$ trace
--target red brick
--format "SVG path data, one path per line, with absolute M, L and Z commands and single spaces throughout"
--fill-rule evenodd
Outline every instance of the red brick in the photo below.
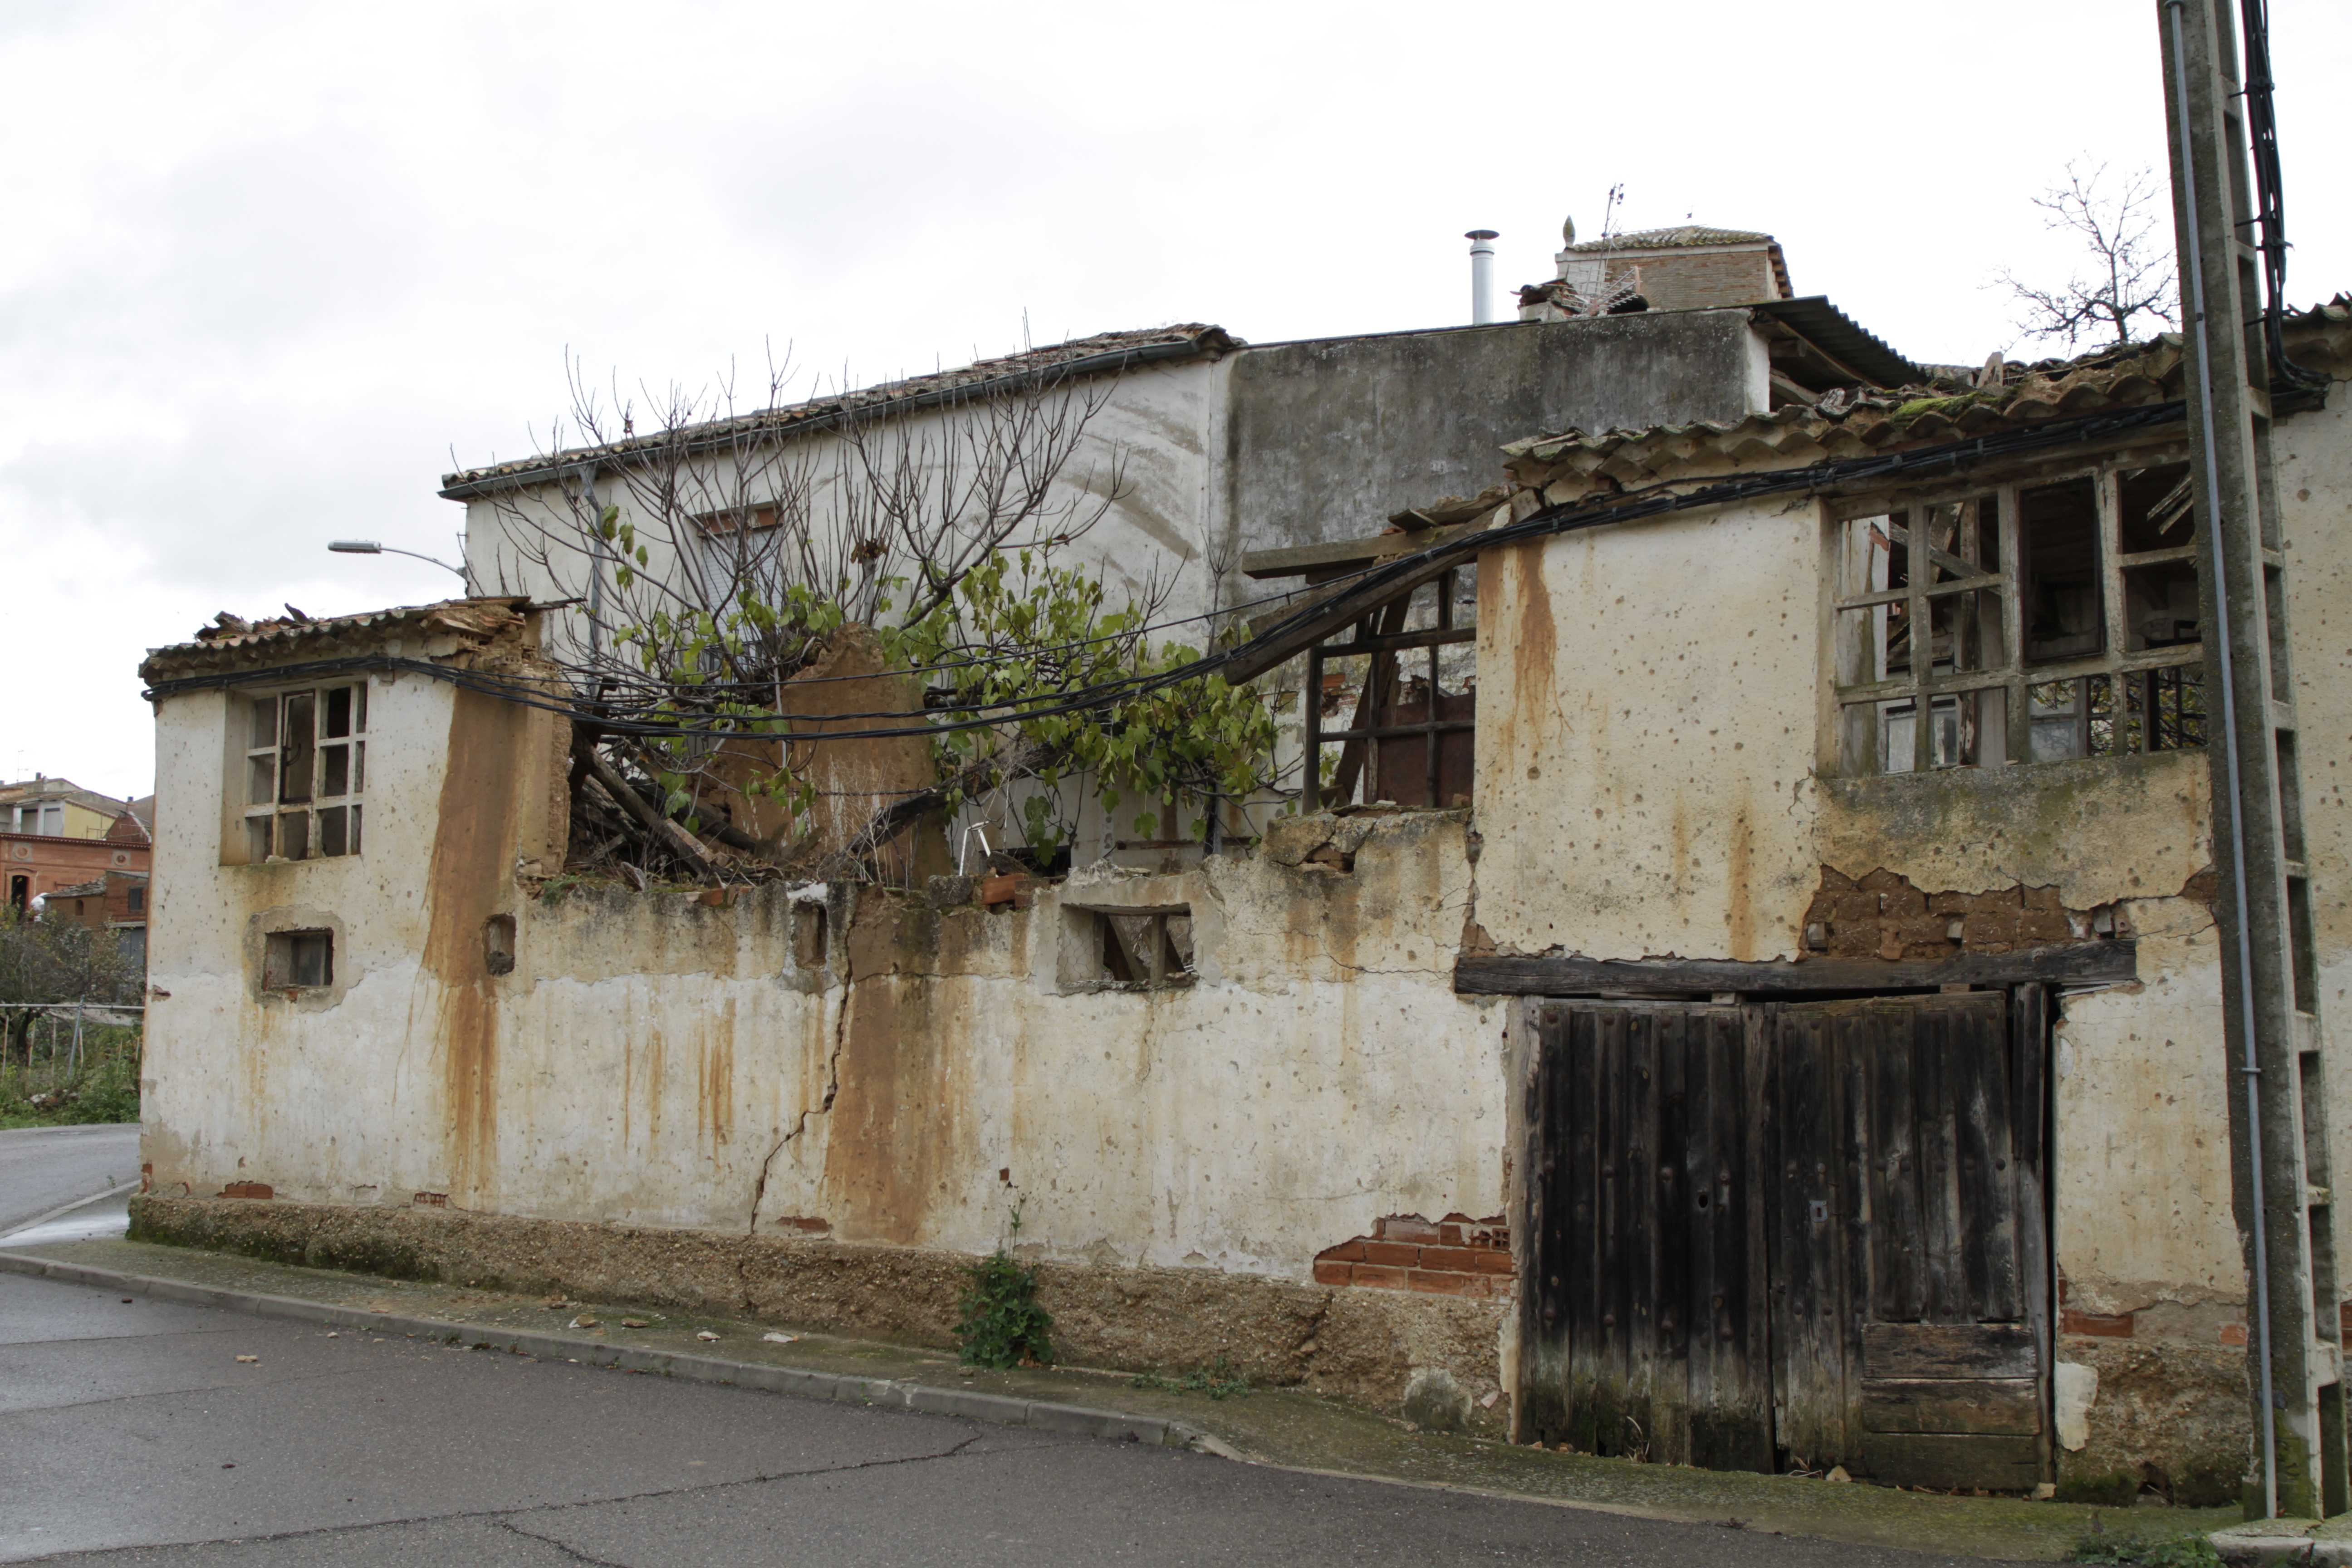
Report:
M 1509 1230 L 1504 1226 L 1483 1224 L 1466 1233 L 1466 1243 L 1474 1247 L 1499 1248 L 1507 1251 L 1510 1244 Z
M 2072 1334 L 2102 1337 L 2129 1338 L 2134 1336 L 2133 1314 L 2104 1315 L 2066 1309 L 2062 1310 L 2062 1332 Z
M 1507 1276 L 1514 1272 L 1512 1258 L 1507 1250 L 1481 1250 L 1475 1253 L 1475 1270 L 1481 1274 Z
M 1438 1226 L 1415 1216 L 1390 1216 L 1380 1221 L 1379 1235 L 1385 1240 L 1419 1245 L 1441 1243 L 1442 1237 Z
M 415 1194 L 413 1199 L 413 1206 L 447 1206 L 448 1199 L 446 1193 L 420 1191 Z
M 1472 1249 L 1457 1247 L 1428 1247 L 1422 1248 L 1421 1266 L 1423 1269 L 1451 1271 L 1467 1274 L 1477 1272 L 1477 1259 L 1481 1254 Z
M 1364 1261 L 1374 1264 L 1405 1268 L 1417 1267 L 1422 1260 L 1423 1247 L 1390 1241 L 1367 1242 L 1363 1247 Z
M 2249 1334 L 2247 1325 L 2241 1323 L 2228 1323 L 2222 1325 L 2219 1331 L 2220 1343 L 2227 1347 L 2243 1348 L 2249 1343 Z
M 1408 1278 L 1412 1271 L 1405 1268 L 1370 1264 L 1356 1264 L 1351 1266 L 1353 1285 L 1364 1287 L 1400 1289 L 1408 1289 Z
M 1360 1237 L 1329 1248 L 1318 1255 L 1317 1261 L 1355 1262 L 1366 1260 L 1365 1239 Z
M 1449 1220 L 1438 1223 L 1436 1227 L 1439 1233 L 1438 1244 L 1446 1247 L 1459 1247 L 1465 1244 L 1464 1226 L 1460 1223 Z
M 1421 1292 L 1463 1296 L 1482 1296 L 1487 1293 L 1489 1280 L 1479 1276 L 1416 1269 L 1411 1271 L 1408 1278 L 1409 1288 Z
M 257 1182 L 236 1182 L 226 1185 L 220 1195 L 228 1198 L 264 1200 L 274 1198 L 274 1189 L 270 1184 Z
M 1317 1284 L 1343 1286 L 1352 1283 L 1351 1266 L 1349 1262 L 1318 1258 L 1313 1263 L 1313 1279 Z
M 1011 873 L 982 879 L 979 887 L 980 900 L 985 906 L 1013 902 L 1025 889 L 1029 879 L 1024 873 Z

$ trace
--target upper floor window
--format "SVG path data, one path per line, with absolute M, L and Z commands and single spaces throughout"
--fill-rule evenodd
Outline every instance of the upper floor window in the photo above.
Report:
M 2111 467 L 2048 482 L 1994 486 L 1935 497 L 1836 524 L 1832 656 L 1836 690 L 1838 771 L 1856 775 L 2170 750 L 2204 744 L 2194 509 L 2188 464 Z
M 361 852 L 368 686 L 362 681 L 289 690 L 245 700 L 246 745 L 243 755 L 243 820 L 247 861 L 257 863 L 275 858 L 291 861 Z
M 65 831 L 64 806 L 60 802 L 45 805 L 36 804 L 20 805 L 10 808 L 12 830 L 19 833 L 62 837 Z

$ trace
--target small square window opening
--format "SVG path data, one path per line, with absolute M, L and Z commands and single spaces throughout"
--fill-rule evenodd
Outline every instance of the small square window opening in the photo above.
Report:
M 1118 988 L 1164 989 L 1191 985 L 1195 976 L 1192 924 L 1189 912 L 1128 914 L 1097 910 L 1094 919 L 1102 980 Z
M 265 940 L 263 986 L 266 991 L 291 993 L 327 987 L 333 984 L 334 962 L 332 931 L 321 930 L 272 931 Z

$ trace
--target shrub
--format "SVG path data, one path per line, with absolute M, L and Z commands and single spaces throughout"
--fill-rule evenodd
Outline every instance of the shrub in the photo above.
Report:
M 968 1283 L 960 1302 L 961 1316 L 954 1331 L 964 1364 L 1003 1370 L 1024 1364 L 1051 1365 L 1050 1315 L 1035 1301 L 1036 1276 L 1001 1250 L 966 1268 Z

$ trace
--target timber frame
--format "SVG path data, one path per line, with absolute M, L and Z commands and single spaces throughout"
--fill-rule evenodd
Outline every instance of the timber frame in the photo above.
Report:
M 1543 996 L 1601 995 L 1705 995 L 1780 996 L 1832 994 L 1869 994 L 1958 985 L 1990 988 L 2035 983 L 2063 985 L 2102 985 L 2131 983 L 2138 979 L 2135 942 L 2116 938 L 1998 952 L 1963 953 L 1948 960 L 1918 961 L 1827 958 L 1764 962 L 1666 959 L 1607 960 L 1571 956 L 1461 955 L 1455 963 L 1454 990 L 1463 994 Z

